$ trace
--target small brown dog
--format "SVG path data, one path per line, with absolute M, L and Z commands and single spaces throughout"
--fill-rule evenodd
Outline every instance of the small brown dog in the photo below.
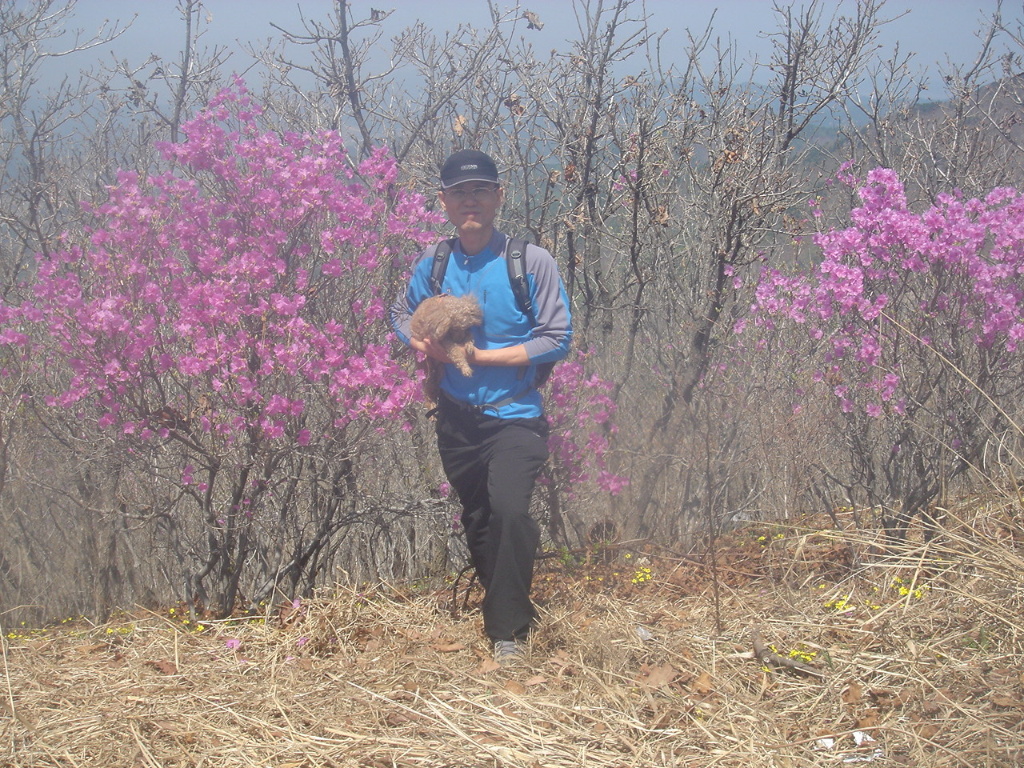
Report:
M 411 319 L 411 334 L 418 339 L 428 338 L 442 345 L 459 371 L 466 377 L 473 373 L 468 361 L 475 350 L 472 340 L 471 328 L 483 324 L 482 312 L 476 299 L 471 295 L 458 297 L 444 294 L 428 298 L 419 304 Z M 424 392 L 431 404 L 436 404 L 440 395 L 440 380 L 443 368 L 441 362 L 428 358 L 426 362 L 427 376 L 424 385 Z

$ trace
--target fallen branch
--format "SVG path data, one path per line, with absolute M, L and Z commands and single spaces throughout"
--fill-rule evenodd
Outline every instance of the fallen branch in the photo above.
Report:
M 462 608 L 462 612 L 468 611 L 469 599 L 470 593 L 474 583 L 477 579 L 477 575 L 472 564 L 468 564 L 461 569 L 455 579 L 452 588 L 452 600 L 450 612 L 452 620 L 458 620 L 460 617 L 460 611 L 458 603 L 458 594 L 460 582 L 465 574 L 472 570 L 475 571 L 469 578 L 464 595 L 464 599 Z
M 815 667 L 797 659 L 782 656 L 774 652 L 765 645 L 759 629 L 755 626 L 751 630 L 751 635 L 754 653 L 757 658 L 766 668 L 779 667 L 788 668 L 800 673 L 820 679 L 824 679 L 824 673 Z

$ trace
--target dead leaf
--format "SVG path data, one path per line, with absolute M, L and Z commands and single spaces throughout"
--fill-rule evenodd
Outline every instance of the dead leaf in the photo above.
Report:
M 1001 667 L 990 670 L 985 676 L 992 686 L 1004 685 L 1013 686 L 1017 681 L 1018 672 L 1014 669 L 1005 667 Z
M 512 94 L 504 100 L 504 104 L 514 115 L 521 115 L 525 113 L 526 109 L 521 103 L 520 97 L 516 94 Z
M 468 123 L 468 119 L 462 115 L 458 115 L 453 122 L 453 129 L 457 136 L 462 136 L 464 132 L 465 127 Z
M 178 672 L 177 666 L 172 661 L 166 660 L 158 660 L 156 661 L 149 661 L 145 662 L 145 665 L 150 667 L 165 675 L 176 675 Z
M 954 693 L 948 689 L 940 689 L 935 692 L 936 700 L 947 705 L 956 705 L 957 699 Z
M 851 681 L 841 694 L 841 699 L 845 704 L 850 705 L 858 703 L 863 698 L 863 689 L 861 685 L 855 681 Z
M 482 661 L 475 671 L 478 674 L 488 674 L 501 668 L 501 665 L 493 659 L 487 658 Z
M 664 687 L 676 679 L 679 675 L 678 671 L 668 663 L 652 667 L 645 665 L 642 666 L 637 681 L 645 687 L 653 689 Z
M 392 728 L 396 728 L 406 724 L 412 721 L 412 718 L 406 713 L 399 711 L 390 711 L 385 716 L 385 723 Z
M 540 31 L 544 25 L 536 13 L 527 10 L 523 12 L 522 17 L 528 21 L 527 29 Z
M 1024 702 L 1014 698 L 1011 696 L 1004 693 L 993 693 L 990 699 L 995 706 L 1007 708 L 1015 708 L 1024 707 Z
M 547 678 L 542 675 L 536 675 L 527 679 L 524 683 L 526 686 L 530 687 L 543 684 L 547 682 Z
M 78 646 L 72 650 L 77 654 L 86 655 L 105 649 L 108 646 L 104 643 L 96 643 L 94 644 L 90 644 Z
M 922 703 L 922 711 L 925 715 L 932 716 L 941 712 L 944 706 L 941 702 L 931 699 Z
M 875 710 L 867 710 L 857 719 L 856 726 L 856 730 L 865 730 L 876 727 L 878 723 L 878 712 Z
M 906 690 L 897 692 L 890 689 L 870 689 L 869 694 L 879 707 L 896 707 L 906 705 L 912 698 L 912 693 Z
M 281 626 L 288 626 L 294 624 L 301 616 L 300 610 L 301 602 L 297 600 L 290 603 L 286 603 L 278 607 L 278 620 Z
M 689 719 L 689 713 L 693 710 L 689 708 L 685 710 L 673 707 L 669 707 L 660 713 L 655 720 L 652 721 L 652 728 L 659 729 L 678 728 Z
M 505 689 L 511 693 L 518 695 L 524 695 L 526 692 L 526 688 L 523 684 L 513 680 L 510 680 L 505 683 Z
M 702 671 L 695 681 L 691 685 L 691 686 L 695 692 L 701 695 L 705 695 L 712 692 L 714 689 L 713 681 L 711 675 L 706 671 Z
M 429 646 L 434 650 L 441 653 L 451 653 L 466 650 L 466 646 L 462 643 L 454 642 L 450 642 L 446 643 L 436 643 Z
M 559 678 L 573 674 L 574 668 L 568 655 L 565 651 L 559 650 L 550 658 L 549 662 L 557 667 L 557 676 Z

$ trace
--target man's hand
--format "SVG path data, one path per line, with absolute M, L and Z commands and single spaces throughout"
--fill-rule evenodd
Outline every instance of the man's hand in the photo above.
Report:
M 453 362 L 443 346 L 431 339 L 420 339 L 412 338 L 410 341 L 410 346 L 417 351 L 422 353 L 435 360 L 445 363 L 451 363 Z

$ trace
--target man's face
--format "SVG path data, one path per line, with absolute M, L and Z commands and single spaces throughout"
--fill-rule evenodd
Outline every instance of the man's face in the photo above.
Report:
M 468 181 L 439 192 L 439 199 L 451 223 L 461 232 L 486 229 L 492 227 L 503 200 L 503 189 L 498 185 L 477 181 Z

